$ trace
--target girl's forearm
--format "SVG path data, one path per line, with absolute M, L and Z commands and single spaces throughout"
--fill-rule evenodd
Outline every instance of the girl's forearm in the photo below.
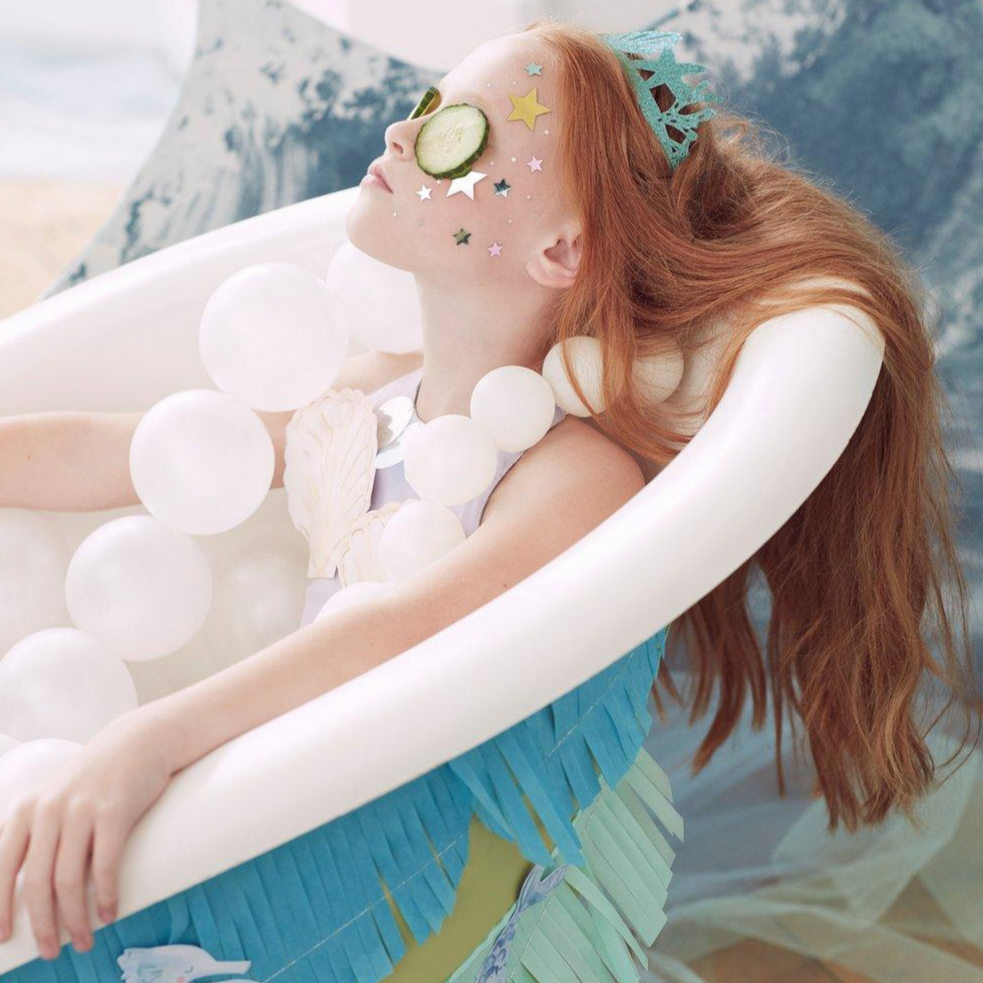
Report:
M 139 502 L 129 474 L 129 444 L 143 413 L 47 411 L 0 418 L 0 506 L 57 511 L 97 511 L 134 504 Z
M 426 638 L 433 631 L 422 612 L 410 615 L 397 608 L 387 597 L 347 608 L 298 630 L 236 664 L 201 681 L 143 706 L 140 712 L 156 717 L 174 773 L 182 769 L 223 743 L 330 690 L 380 664 Z

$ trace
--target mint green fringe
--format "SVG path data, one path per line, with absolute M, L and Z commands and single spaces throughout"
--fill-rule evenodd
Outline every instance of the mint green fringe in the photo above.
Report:
M 519 905 L 514 903 L 463 964 L 448 978 L 445 983 L 640 983 L 639 967 L 647 964 L 644 946 L 651 946 L 666 922 L 664 911 L 675 853 L 665 834 L 683 841 L 683 821 L 673 806 L 668 777 L 643 749 L 614 790 L 604 782 L 597 798 L 573 818 L 587 860 L 581 866 L 568 864 L 561 882 L 544 898 L 521 912 L 505 965 L 487 968 L 486 958 Z M 562 864 L 559 850 L 552 850 L 551 869 Z

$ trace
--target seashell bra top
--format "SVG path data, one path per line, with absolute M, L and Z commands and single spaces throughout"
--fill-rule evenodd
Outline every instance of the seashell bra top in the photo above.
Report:
M 423 370 L 422 366 L 367 394 L 355 389 L 328 390 L 322 397 L 296 411 L 286 429 L 284 483 L 291 520 L 309 543 L 308 585 L 300 628 L 312 622 L 327 600 L 342 587 L 359 581 L 387 579 L 378 556 L 378 541 L 389 517 L 405 502 L 419 497 L 405 479 L 402 460 L 407 436 L 423 424 L 416 415 L 415 404 Z M 478 526 L 488 499 L 503 476 L 524 453 L 499 451 L 495 476 L 484 491 L 467 502 L 451 507 L 469 536 Z M 557 406 L 551 428 L 567 414 Z

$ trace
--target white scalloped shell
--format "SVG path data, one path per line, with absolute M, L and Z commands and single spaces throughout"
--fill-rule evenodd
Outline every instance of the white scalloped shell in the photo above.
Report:
M 285 462 L 283 483 L 287 496 L 289 514 L 294 525 L 307 539 L 310 549 L 308 577 L 331 577 L 335 575 L 341 547 L 353 525 L 369 509 L 374 479 L 378 420 L 369 398 L 360 389 L 327 390 L 322 397 L 297 410 L 286 427 Z
M 341 583 L 345 586 L 362 581 L 383 581 L 388 579 L 382 565 L 379 552 L 379 543 L 383 531 L 389 519 L 404 503 L 396 500 L 386 503 L 376 510 L 368 511 L 357 520 L 345 538 L 339 549 L 340 557 L 338 566 Z

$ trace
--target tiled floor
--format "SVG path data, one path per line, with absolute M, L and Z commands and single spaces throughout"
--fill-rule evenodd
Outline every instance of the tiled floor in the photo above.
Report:
M 750 939 L 691 965 L 709 983 L 843 983 L 872 983 L 871 978 L 860 974 L 850 968 L 832 963 L 823 963 L 783 949 L 777 948 Z M 940 914 L 929 895 L 916 880 L 899 898 L 890 914 L 914 923 L 928 914 Z M 983 971 L 983 951 L 969 946 L 926 939 L 931 944 L 956 956 Z M 945 979 L 924 980 L 924 983 L 948 983 Z

